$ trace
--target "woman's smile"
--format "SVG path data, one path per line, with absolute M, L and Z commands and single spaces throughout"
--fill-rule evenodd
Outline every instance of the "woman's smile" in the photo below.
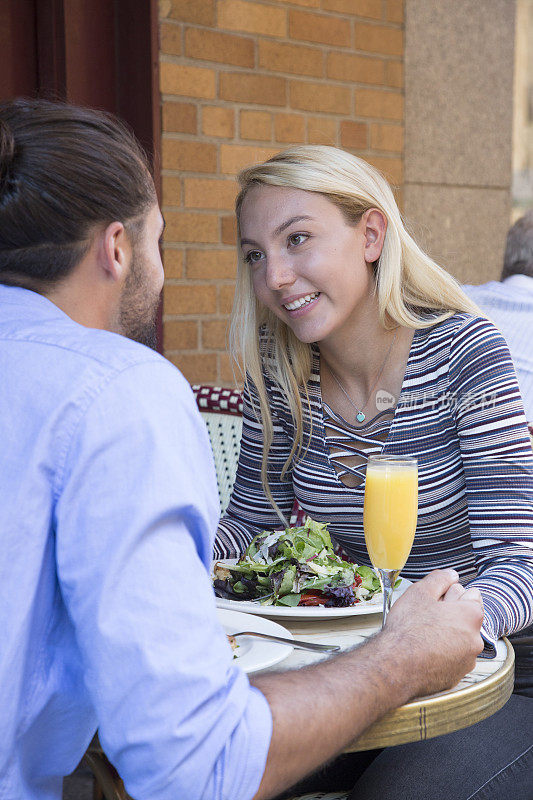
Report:
M 282 302 L 283 307 L 291 317 L 303 316 L 309 309 L 314 307 L 320 296 L 320 292 L 316 291 L 308 294 L 298 296 L 294 299 L 290 298 L 289 300 Z

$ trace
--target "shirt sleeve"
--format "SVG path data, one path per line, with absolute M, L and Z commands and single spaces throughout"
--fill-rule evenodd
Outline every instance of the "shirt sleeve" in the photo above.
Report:
M 272 726 L 270 709 L 264 696 L 252 686 L 236 663 L 217 615 L 208 571 L 218 516 L 218 498 L 209 440 L 188 385 L 176 369 L 162 359 L 126 368 L 90 397 L 72 433 L 56 504 L 56 554 L 60 589 L 74 626 L 85 667 L 86 682 L 94 704 L 103 748 L 125 782 L 128 794 L 153 800 L 251 798 L 257 790 L 265 767 Z
M 489 321 L 479 318 L 469 319 L 455 335 L 451 345 L 449 367 L 450 393 L 455 405 L 455 415 L 465 477 L 470 529 L 479 575 L 470 583 L 481 591 L 485 608 L 485 614 L 482 632 L 489 641 L 520 630 L 531 622 L 533 615 L 533 456 L 521 398 L 509 350 L 501 334 Z
M 261 479 L 261 471 L 263 444 L 263 424 L 257 418 L 255 409 L 259 410 L 259 396 L 250 378 L 245 387 L 243 399 L 243 425 L 239 459 L 235 481 L 228 507 L 220 522 L 215 542 L 215 558 L 237 558 L 246 548 L 254 536 L 263 530 L 278 529 L 283 524 L 264 491 Z M 294 503 L 294 493 L 290 467 L 282 479 L 281 474 L 292 448 L 292 441 L 286 432 L 271 402 L 270 409 L 273 427 L 273 437 L 268 460 L 268 472 L 269 486 L 275 501 L 287 521 Z

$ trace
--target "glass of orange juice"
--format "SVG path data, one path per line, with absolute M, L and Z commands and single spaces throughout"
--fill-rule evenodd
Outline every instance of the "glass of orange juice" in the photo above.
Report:
M 384 597 L 383 602 L 383 626 L 390 609 L 394 584 L 409 555 L 413 542 L 417 523 L 418 503 L 418 467 L 416 458 L 387 455 L 369 456 L 367 467 L 364 504 L 364 528 L 366 544 L 372 564 L 378 573 Z

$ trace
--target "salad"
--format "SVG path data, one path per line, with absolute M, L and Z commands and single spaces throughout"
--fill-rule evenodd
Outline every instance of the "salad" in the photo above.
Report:
M 261 605 L 346 607 L 370 599 L 381 590 L 378 577 L 370 567 L 342 560 L 334 551 L 327 525 L 319 523 L 307 517 L 303 526 L 274 531 L 264 531 L 256 536 L 235 565 L 229 565 L 225 562 L 217 562 L 214 567 L 214 590 L 218 597 L 233 600 L 259 601 Z

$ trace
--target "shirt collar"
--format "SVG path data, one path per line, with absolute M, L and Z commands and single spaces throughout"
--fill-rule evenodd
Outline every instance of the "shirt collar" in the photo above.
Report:
M 58 306 L 42 294 L 22 287 L 12 286 L 0 283 L 0 302 L 3 307 L 7 306 L 31 308 L 35 314 L 40 312 L 47 317 L 63 317 L 67 316 Z
M 523 274 L 517 274 L 509 277 L 504 280 L 503 283 L 506 286 L 511 286 L 514 288 L 521 288 L 525 289 L 529 291 L 533 291 L 533 277 L 528 276 Z

